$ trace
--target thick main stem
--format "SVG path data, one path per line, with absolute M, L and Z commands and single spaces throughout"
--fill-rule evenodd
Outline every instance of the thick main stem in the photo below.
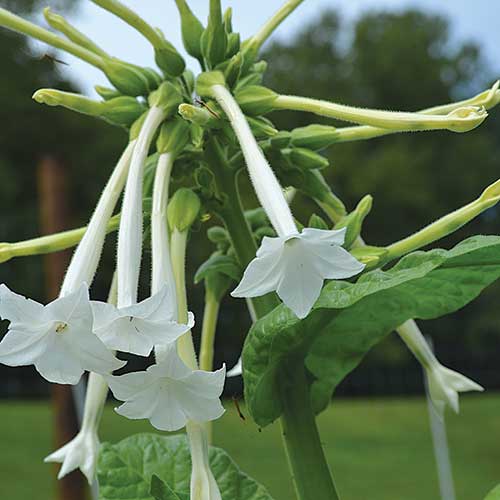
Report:
M 288 455 L 291 472 L 294 479 L 299 500 L 334 500 L 338 499 L 329 468 L 323 453 L 313 411 L 311 405 L 309 388 L 305 376 L 305 369 L 300 369 L 302 362 L 294 364 L 294 369 L 302 373 L 301 385 L 299 389 L 287 385 L 281 393 L 281 401 L 285 410 L 281 418 L 283 438 Z M 234 172 L 229 167 L 222 151 L 216 139 L 212 137 L 207 142 L 205 152 L 210 165 L 214 172 L 218 188 L 227 195 L 227 202 L 219 211 L 232 242 L 236 255 L 242 266 L 246 266 L 255 256 L 256 244 L 244 215 L 236 185 Z M 278 302 L 274 293 L 265 296 L 251 299 L 257 318 L 261 318 L 275 308 Z M 309 481 L 307 476 L 313 474 L 315 481 Z M 305 453 L 301 450 L 304 445 Z

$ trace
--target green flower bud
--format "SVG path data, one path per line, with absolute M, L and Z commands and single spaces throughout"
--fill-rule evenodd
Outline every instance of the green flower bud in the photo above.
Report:
M 180 154 L 188 142 L 190 137 L 189 132 L 189 125 L 186 121 L 179 117 L 175 117 L 172 119 L 167 121 L 162 124 L 156 144 L 157 150 L 160 154 L 169 153 L 176 157 Z
M 329 166 L 329 161 L 323 156 L 308 149 L 302 148 L 288 148 L 281 151 L 283 155 L 291 166 L 295 166 L 305 170 L 322 169 Z
M 94 88 L 98 95 L 104 99 L 105 100 L 109 100 L 116 97 L 120 97 L 122 94 L 118 91 L 115 89 L 98 85 L 97 84 Z
M 46 104 L 50 106 L 62 106 L 77 112 L 101 118 L 113 124 L 125 126 L 130 126 L 143 112 L 145 107 L 134 98 L 129 96 L 122 96 L 111 99 L 107 101 L 96 101 L 80 95 L 72 93 L 49 89 L 40 89 L 33 95 L 33 99 L 38 102 Z
M 161 43 L 155 43 L 154 47 L 155 55 L 155 61 L 158 66 L 163 72 L 166 75 L 172 78 L 175 78 L 182 74 L 185 69 L 185 62 L 183 58 L 172 44 L 166 40 L 161 32 L 159 31 Z
M 189 95 L 192 95 L 194 93 L 195 85 L 195 76 L 192 70 L 186 69 L 182 75 L 182 79 L 183 79 L 187 87 L 187 92 L 188 90 Z
M 251 70 L 252 73 L 256 73 L 263 74 L 267 69 L 268 65 L 267 61 L 263 60 L 257 62 L 252 65 Z
M 276 233 L 272 227 L 268 226 L 264 226 L 257 229 L 254 234 L 254 235 L 259 245 L 264 237 L 268 237 L 272 238 L 277 236 Z
M 155 70 L 151 68 L 145 67 L 144 68 L 138 67 L 138 68 L 144 75 L 148 82 L 149 90 L 149 91 L 153 91 L 159 87 L 163 80 L 162 78 Z
M 207 231 L 207 237 L 211 242 L 216 244 L 228 242 L 229 244 L 229 237 L 226 229 L 220 226 L 212 226 Z
M 141 130 L 145 120 L 148 114 L 148 111 L 145 111 L 140 117 L 136 119 L 134 123 L 131 125 L 129 133 L 129 140 L 132 141 L 137 139 Z
M 221 8 L 220 0 L 210 0 L 210 8 L 207 26 L 201 37 L 201 51 L 206 61 L 210 68 L 214 67 L 225 59 L 227 47 L 227 36 L 223 22 Z
M 107 53 L 98 46 L 85 35 L 73 26 L 62 16 L 51 11 L 49 7 L 47 7 L 42 11 L 47 22 L 51 27 L 65 35 L 70 40 L 80 46 L 102 57 L 109 57 Z
M 223 22 L 226 33 L 229 34 L 233 32 L 232 19 L 232 8 L 228 7 L 224 13 L 223 18 Z
M 277 150 L 281 150 L 282 149 L 287 148 L 290 143 L 291 139 L 291 133 L 287 131 L 279 131 L 277 134 L 272 137 L 271 136 L 270 143 L 272 148 Z
M 194 176 L 197 184 L 200 188 L 201 192 L 205 197 L 209 199 L 213 197 L 216 191 L 216 186 L 215 179 L 214 175 L 212 171 L 206 167 L 203 166 L 196 169 Z
M 182 95 L 177 86 L 170 82 L 164 81 L 157 90 L 151 93 L 148 98 L 149 107 L 161 107 L 168 117 L 174 115 L 176 112 L 183 99 Z
M 260 85 L 263 80 L 263 75 L 259 73 L 252 73 L 240 78 L 236 86 L 235 87 L 235 91 L 238 91 L 244 88 L 249 86 Z M 243 72 L 244 67 L 243 65 L 242 72 Z
M 278 131 L 270 120 L 264 117 L 246 117 L 252 131 L 256 138 L 264 138 L 271 137 L 277 134 Z
M 103 66 L 103 70 L 109 80 L 122 94 L 134 96 L 143 96 L 148 95 L 150 87 L 150 81 L 143 71 L 138 67 L 114 58 L 109 58 L 104 61 Z
M 223 120 L 217 117 L 213 114 L 209 112 L 207 108 L 203 107 L 196 106 L 189 104 L 184 103 L 179 106 L 178 112 L 179 112 L 183 119 L 207 129 L 217 129 L 221 128 L 223 124 Z M 211 106 L 210 102 L 207 106 Z
M 201 43 L 201 39 L 204 29 L 203 25 L 193 13 L 189 7 L 185 0 L 175 0 L 181 17 L 181 28 L 183 44 L 188 54 L 197 59 L 202 61 Z
M 269 220 L 263 208 L 257 208 L 245 211 L 244 215 L 252 230 L 254 230 L 260 227 L 269 225 Z
M 168 205 L 167 214 L 168 223 L 171 231 L 176 230 L 180 232 L 188 231 L 193 224 L 197 221 L 201 206 L 200 200 L 197 194 L 189 188 L 181 188 L 176 191 Z
M 240 51 L 241 44 L 240 35 L 239 33 L 230 33 L 227 35 L 228 37 L 226 54 L 226 58 L 230 58 L 231 57 Z
M 324 220 L 324 219 L 319 216 L 315 214 L 312 214 L 308 222 L 308 227 L 317 229 L 326 230 L 330 229 L 328 225 Z
M 377 267 L 381 267 L 385 262 L 385 258 L 388 252 L 386 248 L 381 247 L 369 246 L 361 246 L 354 248 L 350 249 L 351 255 L 366 266 L 364 271 L 368 270 L 373 269 Z
M 338 134 L 335 127 L 324 125 L 315 124 L 295 129 L 291 131 L 291 144 L 296 147 L 302 147 L 317 151 L 325 148 L 336 142 Z
M 224 75 L 228 86 L 232 88 L 238 80 L 240 75 L 243 62 L 243 56 L 241 52 L 238 53 L 231 57 L 229 62 L 224 71 Z
M 243 112 L 246 114 L 255 116 L 265 114 L 269 112 L 273 109 L 273 104 L 278 96 L 278 94 L 268 88 L 261 86 L 252 85 L 236 91 L 235 97 Z
M 359 236 L 361 232 L 364 220 L 371 210 L 373 201 L 372 195 L 367 195 L 363 197 L 354 210 L 337 223 L 334 228 L 337 229 L 347 228 L 344 245 L 346 248 L 350 248 Z
M 204 129 L 200 126 L 194 123 L 192 123 L 190 129 L 191 141 L 195 149 L 200 149 L 200 151 L 203 147 L 204 141 Z
M 223 73 L 219 71 L 212 71 L 208 72 L 204 72 L 199 75 L 196 82 L 196 91 L 198 95 L 205 97 L 211 97 L 212 95 L 211 87 L 215 85 L 221 85 L 225 86 L 226 82 Z

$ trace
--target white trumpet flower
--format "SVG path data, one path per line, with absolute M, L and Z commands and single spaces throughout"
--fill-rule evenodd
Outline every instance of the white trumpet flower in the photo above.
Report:
M 92 331 L 92 313 L 86 284 L 82 284 L 78 290 L 57 299 L 45 306 L 39 303 L 12 292 L 4 285 L 0 285 L 0 317 L 11 321 L 9 330 L 0 344 L 0 362 L 10 366 L 20 366 L 33 364 L 39 373 L 50 382 L 64 384 L 77 384 L 85 370 L 105 374 L 124 366 L 125 362 L 119 360 L 112 354 Z
M 397 329 L 398 333 L 411 351 L 420 362 L 425 370 L 428 383 L 428 387 L 432 402 L 439 415 L 443 416 L 446 405 L 450 406 L 457 414 L 459 411 L 459 392 L 484 391 L 483 387 L 461 374 L 443 366 L 437 359 L 428 344 L 414 320 L 407 321 Z
M 107 379 L 111 390 L 116 398 L 124 403 L 116 409 L 117 413 L 131 419 L 148 419 L 157 430 L 172 431 L 178 430 L 185 426 L 188 421 L 192 421 L 201 423 L 217 419 L 225 412 L 219 398 L 222 392 L 225 378 L 225 366 L 214 372 L 208 372 L 189 369 L 180 359 L 177 353 L 175 344 L 171 344 L 164 350 L 161 360 L 156 364 L 149 367 L 146 371 L 130 373 L 120 376 L 108 376 Z
M 212 93 L 228 117 L 240 144 L 256 194 L 278 235 L 277 238 L 264 238 L 255 258 L 248 266 L 239 285 L 231 294 L 235 297 L 257 297 L 275 290 L 286 305 L 300 318 L 307 316 L 318 297 L 325 279 L 343 279 L 356 275 L 365 267 L 340 246 L 344 243 L 345 230 L 330 231 L 307 228 L 299 232 L 278 180 L 257 143 L 244 116 L 235 100 L 227 89 L 221 85 L 213 85 Z
M 89 377 L 82 426 L 77 436 L 68 443 L 45 458 L 44 462 L 55 462 L 62 463 L 58 476 L 59 480 L 74 470 L 79 468 L 86 477 L 89 484 L 94 483 L 100 446 L 98 435 L 98 427 L 103 408 L 105 403 L 108 390 L 108 385 L 103 377 L 95 373 L 91 373 Z

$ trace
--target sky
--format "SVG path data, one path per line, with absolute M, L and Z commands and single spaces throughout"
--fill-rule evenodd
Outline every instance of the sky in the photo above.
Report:
M 474 40 L 482 46 L 491 67 L 497 68 L 500 77 L 500 2 L 496 0 L 398 0 L 306 0 L 280 27 L 273 36 L 280 39 L 291 37 L 305 24 L 319 15 L 323 9 L 332 8 L 338 10 L 346 22 L 351 22 L 367 10 L 380 9 L 396 11 L 412 7 L 447 16 L 451 21 L 453 40 Z M 69 20 L 111 54 L 137 64 L 154 66 L 152 50 L 142 36 L 107 12 L 98 7 L 89 0 L 83 0 L 77 11 L 68 16 Z M 178 15 L 174 0 L 123 0 L 127 5 L 135 10 L 151 24 L 162 29 L 168 39 L 178 48 L 182 46 Z M 224 7 L 233 7 L 233 27 L 241 33 L 243 39 L 253 34 L 267 18 L 281 6 L 284 0 L 222 0 Z M 73 80 L 91 96 L 95 84 L 106 85 L 107 81 L 100 71 L 70 56 L 63 55 L 63 59 L 70 64 L 64 71 L 68 71 Z M 190 0 L 189 4 L 201 20 L 206 20 L 208 0 Z M 196 64 L 191 58 L 188 65 L 194 69 Z

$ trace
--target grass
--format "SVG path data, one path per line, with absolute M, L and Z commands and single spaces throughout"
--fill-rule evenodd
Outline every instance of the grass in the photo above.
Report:
M 439 494 L 425 403 L 422 399 L 404 399 L 341 400 L 320 416 L 319 425 L 327 457 L 335 473 L 336 481 L 343 500 L 439 500 Z M 12 500 L 51 500 L 55 498 L 54 468 L 41 462 L 52 448 L 52 423 L 50 406 L 44 402 L 3 402 L 0 407 L 0 498 Z M 500 456 L 499 437 L 500 394 L 463 396 L 461 415 L 447 415 L 448 431 L 458 500 L 482 500 L 490 489 L 500 481 Z M 243 421 L 239 418 L 231 402 L 227 402 L 228 413 L 215 425 L 214 439 L 217 446 L 224 447 L 244 471 L 266 485 L 276 500 L 293 500 L 293 490 L 280 440 L 279 425 L 274 425 L 260 432 L 249 420 Z M 147 422 L 128 421 L 114 414 L 112 407 L 107 406 L 103 420 L 101 435 L 103 440 L 115 442 L 133 433 L 152 430 Z

